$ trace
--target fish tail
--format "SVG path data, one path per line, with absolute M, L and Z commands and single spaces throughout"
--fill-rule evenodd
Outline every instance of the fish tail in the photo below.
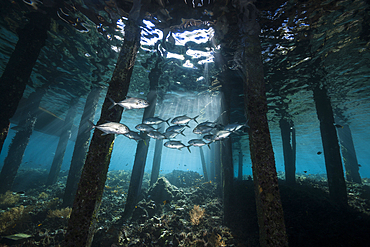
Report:
M 192 119 L 198 124 L 197 120 L 196 119 L 200 116 L 198 115 Z
M 180 134 L 182 135 L 185 136 L 183 132 L 185 131 L 184 130 L 180 131 L 179 135 Z
M 244 127 L 249 128 L 250 128 L 249 124 L 247 123 L 249 123 L 249 119 L 247 119 L 247 120 L 243 125 Z
M 213 142 L 211 142 L 207 144 L 208 148 L 211 149 L 210 146 L 210 144 Z
M 112 105 L 108 108 L 109 110 L 113 108 L 117 103 L 111 98 L 108 96 L 108 98 L 112 103 Z
M 168 119 L 164 121 L 166 122 L 168 126 L 170 126 L 169 121 L 171 118 Z
M 192 146 L 190 145 L 185 147 L 188 149 L 189 153 L 191 153 L 190 147 Z
M 88 122 L 90 126 L 90 127 L 89 131 L 93 129 L 94 127 L 95 129 L 95 124 L 90 120 L 88 120 Z
M 188 124 L 185 124 L 185 127 L 191 128 L 190 127 Z

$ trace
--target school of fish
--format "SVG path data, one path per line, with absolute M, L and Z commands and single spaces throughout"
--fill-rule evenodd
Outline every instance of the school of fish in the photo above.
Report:
M 210 149 L 210 144 L 216 141 L 221 141 L 226 138 L 228 138 L 231 134 L 248 127 L 247 123 L 242 124 L 236 123 L 224 126 L 215 122 L 205 121 L 207 122 L 198 123 L 197 118 L 200 116 L 196 116 L 192 118 L 184 115 L 165 120 L 158 117 L 152 117 L 144 119 L 141 123 L 135 126 L 136 129 L 141 132 L 132 131 L 125 124 L 113 122 L 109 122 L 99 125 L 95 125 L 91 122 L 92 127 L 103 131 L 102 135 L 113 134 L 117 135 L 121 134 L 136 141 L 145 141 L 145 135 L 146 135 L 154 139 L 164 139 L 169 140 L 163 144 L 168 148 L 180 150 L 183 148 L 187 148 L 189 152 L 191 152 L 190 147 L 201 147 L 207 145 Z M 123 101 L 117 102 L 110 98 L 107 98 L 112 102 L 112 106 L 108 109 L 118 106 L 122 107 L 125 109 L 139 109 L 149 107 L 149 102 L 144 99 L 131 97 L 127 97 Z M 187 124 L 191 121 L 195 121 L 197 125 L 192 132 L 198 135 L 203 135 L 201 138 L 188 140 L 188 145 L 183 144 L 181 141 L 172 140 L 179 134 L 185 136 L 184 130 L 191 127 Z M 164 133 L 159 132 L 157 127 L 156 129 L 153 125 L 157 125 L 165 123 L 169 126 Z

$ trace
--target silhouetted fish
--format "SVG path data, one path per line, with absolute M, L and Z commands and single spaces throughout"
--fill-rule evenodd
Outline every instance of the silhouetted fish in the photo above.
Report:
M 320 151 L 317 152 L 318 156 L 319 155 L 323 153 Z

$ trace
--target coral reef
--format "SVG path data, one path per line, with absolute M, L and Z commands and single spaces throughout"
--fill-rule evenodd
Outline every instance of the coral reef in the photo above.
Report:
M 176 199 L 180 199 L 180 195 L 181 193 L 176 186 L 172 185 L 166 178 L 162 177 L 160 177 L 154 185 L 149 190 L 148 194 L 149 198 L 153 200 L 157 203 L 161 203 L 165 201 L 167 202 Z
M 0 223 L 1 221 L 0 228 L 0 233 L 3 233 L 6 229 L 10 227 L 14 227 L 17 223 L 19 221 L 24 217 L 25 213 L 24 214 L 25 209 L 23 205 L 18 206 L 20 207 L 14 207 L 10 209 L 11 210 L 5 212 L 0 215 Z
M 203 176 L 196 172 L 192 171 L 173 170 L 172 172 L 164 175 L 165 178 L 173 185 L 177 187 L 190 187 L 195 185 L 204 180 Z
M 0 197 L 0 206 L 8 206 L 16 204 L 19 200 L 19 194 L 15 194 L 10 191 L 8 191 L 4 194 L 1 194 Z
M 205 212 L 205 209 L 200 208 L 200 206 L 198 205 L 194 205 L 194 207 L 189 213 L 190 217 L 190 221 L 192 225 L 199 225 L 201 220 L 204 216 Z
M 149 174 L 145 173 L 142 190 L 131 219 L 123 224 L 117 224 L 123 212 L 131 175 L 130 171 L 109 171 L 99 213 L 96 232 L 92 247 L 109 246 L 248 246 L 259 246 L 258 230 L 252 178 L 246 176 L 244 181 L 234 181 L 232 223 L 226 227 L 223 223 L 223 204 L 219 191 L 219 186 L 213 182 L 205 182 L 200 175 L 193 172 L 177 171 L 164 176 L 173 178 L 179 186 L 174 186 L 168 179 L 162 178 L 158 179 L 157 184 L 149 188 Z M 363 185 L 348 182 L 349 209 L 341 209 L 329 200 L 327 182 L 324 175 L 297 174 L 297 184 L 293 187 L 288 186 L 280 179 L 279 183 L 290 246 L 331 246 L 335 244 L 339 246 L 362 246 L 361 241 L 365 242 L 369 239 L 370 205 L 370 179 L 363 179 Z M 1 198 L 17 198 L 10 207 L 4 205 L 0 213 L 0 235 L 5 236 L 20 233 L 32 236 L 23 240 L 19 246 L 57 246 L 62 244 L 65 235 L 70 208 L 61 208 L 66 175 L 63 175 L 56 184 L 49 186 L 40 186 L 16 193 L 10 191 Z M 0 246 L 6 244 L 4 237 L 0 237 Z M 278 173 L 280 178 L 284 178 L 284 173 Z M 176 181 L 174 174 L 180 176 Z
M 15 191 L 23 191 L 28 190 L 31 188 L 36 188 L 44 185 L 47 179 L 48 174 L 48 170 L 39 168 L 33 169 L 26 169 L 21 167 L 18 171 L 12 189 Z M 59 175 L 63 176 L 63 172 Z
M 41 192 L 38 197 L 39 198 L 45 199 L 48 198 L 48 194 L 44 192 Z
M 69 219 L 72 209 L 68 207 L 65 207 L 67 208 L 53 210 L 49 210 L 47 216 L 49 218 L 56 218 Z

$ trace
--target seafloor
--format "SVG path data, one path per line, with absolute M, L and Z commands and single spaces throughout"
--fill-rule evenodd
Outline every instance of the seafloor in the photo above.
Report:
M 259 236 L 252 178 L 246 176 L 244 181 L 235 181 L 232 198 L 232 215 L 228 226 L 223 225 L 223 217 L 221 187 L 212 182 L 205 182 L 199 174 L 194 172 L 176 171 L 165 175 L 166 179 L 160 178 L 154 186 L 149 187 L 149 174 L 145 174 L 143 185 L 143 192 L 130 221 L 122 225 L 118 223 L 125 204 L 131 171 L 110 171 L 108 176 L 99 215 L 93 246 L 245 246 L 259 246 Z M 329 200 L 327 182 L 324 176 L 305 174 L 299 174 L 295 186 L 287 186 L 283 180 L 279 180 L 281 197 L 283 206 L 286 226 L 290 246 L 354 246 L 358 247 L 370 245 L 370 179 L 363 179 L 363 185 L 347 182 L 349 206 L 345 208 L 340 207 Z M 14 184 L 15 192 L 9 192 L 0 196 L 0 246 L 62 246 L 71 208 L 60 208 L 67 172 L 62 173 L 58 182 L 52 186 L 44 186 L 47 176 L 46 170 L 32 169 L 20 171 Z M 284 174 L 279 174 L 279 178 L 283 178 Z

